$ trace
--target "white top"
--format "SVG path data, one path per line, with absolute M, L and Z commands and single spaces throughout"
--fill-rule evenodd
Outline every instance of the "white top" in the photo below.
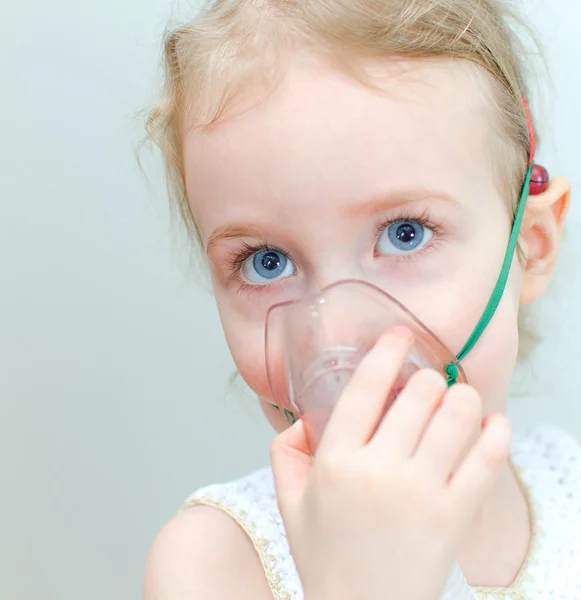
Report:
M 528 501 L 532 523 L 532 538 L 527 557 L 512 585 L 507 588 L 474 587 L 478 600 L 581 600 L 581 445 L 572 435 L 552 426 L 542 425 L 526 432 L 515 433 L 511 454 L 512 462 Z M 303 590 L 290 552 L 282 519 L 277 504 L 273 475 L 270 468 L 264 468 L 241 479 L 227 483 L 211 485 L 200 489 L 187 499 L 185 508 L 197 505 L 209 505 L 221 510 L 233 518 L 249 536 L 259 556 L 275 600 L 303 600 Z

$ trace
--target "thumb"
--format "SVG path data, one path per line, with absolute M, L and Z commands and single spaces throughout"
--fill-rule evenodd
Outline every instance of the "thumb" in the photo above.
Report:
M 292 507 L 297 505 L 303 495 L 309 473 L 312 467 L 313 459 L 310 453 L 302 419 L 299 419 L 290 427 L 278 435 L 272 442 L 270 452 L 277 496 L 281 515 L 285 518 Z

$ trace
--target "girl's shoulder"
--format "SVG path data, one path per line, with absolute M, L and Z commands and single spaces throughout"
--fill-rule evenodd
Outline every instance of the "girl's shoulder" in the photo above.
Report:
M 229 516 L 247 536 L 253 546 L 267 581 L 270 592 L 270 598 L 277 600 L 298 600 L 302 598 L 302 589 L 296 568 L 291 556 L 285 529 L 278 506 L 273 473 L 271 468 L 263 468 L 233 481 L 209 485 L 199 489 L 188 498 L 184 506 L 186 510 L 199 506 L 212 507 Z
M 263 565 L 271 561 L 267 555 L 286 542 L 282 521 L 278 507 L 273 473 L 271 468 L 262 468 L 236 480 L 208 485 L 197 490 L 186 499 L 182 511 L 198 506 L 212 507 L 229 516 L 246 534 L 252 540 Z
M 233 482 L 229 484 L 209 486 L 193 494 L 174 518 L 169 521 L 157 536 L 150 550 L 145 571 L 144 590 L 144 599 L 193 600 L 200 597 L 225 598 L 237 597 L 241 600 L 266 600 L 272 598 L 271 587 L 264 575 L 264 569 L 257 553 L 248 527 L 244 526 L 241 514 L 235 509 L 237 497 L 239 502 L 246 497 L 243 492 L 236 495 L 236 489 L 244 484 Z M 256 483 L 261 477 L 251 477 L 245 479 Z M 235 499 L 233 504 L 225 500 L 230 494 Z M 249 516 L 246 524 L 251 522 Z

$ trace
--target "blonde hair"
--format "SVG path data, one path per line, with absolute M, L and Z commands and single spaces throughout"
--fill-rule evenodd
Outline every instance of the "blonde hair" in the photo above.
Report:
M 167 182 L 173 209 L 177 209 L 193 240 L 202 243 L 186 195 L 182 144 L 186 126 L 206 131 L 221 120 L 242 91 L 252 83 L 264 85 L 267 93 L 282 79 L 284 61 L 298 46 L 324 54 L 368 86 L 373 84 L 361 67 L 363 58 L 405 60 L 462 59 L 478 66 L 487 79 L 494 153 L 493 165 L 500 191 L 514 215 L 525 175 L 530 151 L 529 129 L 523 99 L 527 94 L 524 60 L 527 54 L 514 26 L 531 33 L 507 4 L 499 0 L 206 0 L 195 20 L 167 30 L 164 46 L 164 82 L 159 102 L 148 115 L 146 127 L 149 139 L 159 147 L 164 157 Z M 521 343 L 523 333 L 533 338 L 521 322 Z M 521 350 L 529 350 L 530 344 L 521 345 Z

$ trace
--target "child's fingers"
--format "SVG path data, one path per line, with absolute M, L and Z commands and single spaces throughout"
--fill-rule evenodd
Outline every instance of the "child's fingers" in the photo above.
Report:
M 334 448 L 357 448 L 367 443 L 376 428 L 389 393 L 395 381 L 413 341 L 413 334 L 405 327 L 397 327 L 386 332 L 362 360 L 352 378 L 335 406 L 319 445 L 318 455 L 322 455 Z
M 509 420 L 505 415 L 498 413 L 488 417 L 479 438 L 453 476 L 449 488 L 451 494 L 457 504 L 477 508 L 487 492 L 491 489 L 497 477 L 501 467 L 509 456 L 512 437 L 512 426 Z
M 308 475 L 312 466 L 313 459 L 309 451 L 307 440 L 302 419 L 299 419 L 290 427 L 281 433 L 273 440 L 270 450 L 271 460 L 278 500 L 282 515 L 292 505 L 302 497 Z
M 465 451 L 469 443 L 475 436 L 481 424 L 481 400 L 475 389 L 465 384 L 457 384 L 448 391 L 441 404 L 428 425 L 414 456 L 416 464 L 423 466 L 423 471 L 446 482 Z
M 448 388 L 447 384 L 443 376 L 433 369 L 424 369 L 415 373 L 411 378 L 383 419 L 369 446 L 376 446 L 381 448 L 381 452 L 395 458 L 407 458 L 412 455 L 425 428 Z

